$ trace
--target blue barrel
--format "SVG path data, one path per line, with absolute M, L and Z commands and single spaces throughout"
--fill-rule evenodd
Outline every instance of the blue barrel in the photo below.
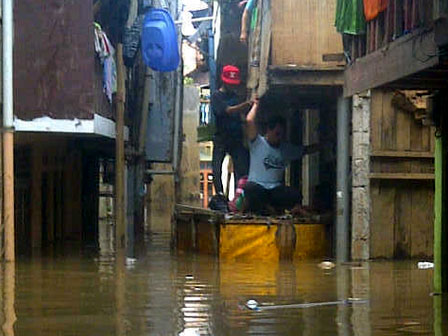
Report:
M 169 12 L 163 9 L 151 9 L 145 16 L 143 24 L 142 37 L 142 53 L 145 64 L 155 71 L 168 72 L 176 70 L 179 65 L 180 60 L 178 43 L 176 30 L 174 22 Z

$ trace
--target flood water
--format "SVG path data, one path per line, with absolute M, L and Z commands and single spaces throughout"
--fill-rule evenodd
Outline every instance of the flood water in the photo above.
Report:
M 208 256 L 188 255 L 177 255 L 170 252 L 168 235 L 151 235 L 145 247 L 138 251 L 136 263 L 127 265 L 117 260 L 104 241 L 101 253 L 62 252 L 43 257 L 18 261 L 15 266 L 3 266 L 1 286 L 1 318 L 3 335 L 37 336 L 44 335 L 277 335 L 447 335 L 448 314 L 443 309 L 447 300 L 441 296 L 432 296 L 432 270 L 418 270 L 415 262 L 376 262 L 342 266 L 329 270 L 317 268 L 318 261 L 279 264 L 220 262 Z M 333 301 L 348 298 L 367 299 L 367 303 L 300 308 L 288 308 L 252 312 L 244 306 L 248 299 L 255 299 L 262 305 L 274 305 Z

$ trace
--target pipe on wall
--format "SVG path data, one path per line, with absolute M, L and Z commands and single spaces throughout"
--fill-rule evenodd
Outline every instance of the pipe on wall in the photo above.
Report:
M 337 107 L 337 185 L 336 204 L 337 208 L 336 221 L 336 258 L 337 262 L 346 262 L 349 258 L 349 216 L 350 212 L 349 193 L 349 154 L 350 156 L 349 143 L 350 107 L 350 100 L 341 96 L 338 98 Z

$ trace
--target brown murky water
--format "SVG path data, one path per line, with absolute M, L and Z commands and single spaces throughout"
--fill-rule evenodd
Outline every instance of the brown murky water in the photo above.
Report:
M 151 236 L 148 246 L 140 252 L 135 263 L 127 266 L 117 261 L 103 241 L 101 256 L 77 253 L 60 253 L 50 257 L 19 261 L 15 267 L 2 267 L 1 316 L 3 335 L 37 336 L 44 335 L 285 335 L 446 335 L 448 330 L 445 298 L 430 296 L 432 289 L 432 270 L 418 270 L 415 262 L 373 262 L 355 266 L 338 267 L 331 270 L 322 270 L 313 262 L 275 264 L 219 262 L 207 256 L 177 256 L 170 253 L 167 236 Z M 244 307 L 248 299 L 255 299 L 261 304 L 282 304 L 332 301 L 350 297 L 369 299 L 368 304 L 336 305 L 296 309 L 285 308 L 262 311 L 252 311 Z

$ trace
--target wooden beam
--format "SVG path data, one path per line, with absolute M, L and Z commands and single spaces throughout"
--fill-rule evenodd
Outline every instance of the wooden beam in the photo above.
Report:
M 434 180 L 436 175 L 432 174 L 420 173 L 370 173 L 369 176 L 370 179 L 374 179 L 395 180 Z
M 307 86 L 343 86 L 344 82 L 344 76 L 343 69 L 333 70 L 286 70 L 270 69 L 268 79 L 269 85 L 274 86 L 298 86 L 302 85 Z
M 366 90 L 382 86 L 418 72 L 432 67 L 439 64 L 440 59 L 437 53 L 437 48 L 434 43 L 434 39 L 435 35 L 434 30 L 428 32 L 421 30 L 416 31 L 400 38 L 383 48 L 356 60 L 354 63 L 346 68 L 345 74 L 344 95 L 348 97 Z
M 269 64 L 270 59 L 271 43 L 271 0 L 266 0 L 262 2 L 262 19 L 261 23 L 262 27 L 261 40 L 260 63 L 260 76 L 258 82 L 257 94 L 259 98 L 267 91 L 268 85 L 268 76 L 267 71 Z
M 434 159 L 434 153 L 430 152 L 426 152 L 406 151 L 383 151 L 379 150 L 377 151 L 373 151 L 371 155 L 373 157 L 378 157 L 399 158 L 421 158 Z

